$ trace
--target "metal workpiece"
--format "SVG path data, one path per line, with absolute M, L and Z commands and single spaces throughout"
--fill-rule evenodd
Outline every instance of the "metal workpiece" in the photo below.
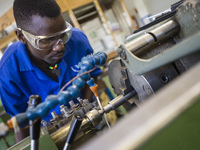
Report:
M 163 24 L 159 27 L 149 31 L 147 31 L 137 38 L 133 39 L 135 40 L 130 41 L 124 45 L 128 50 L 136 55 L 143 53 L 150 48 L 151 48 L 156 44 L 168 39 L 172 37 L 178 33 L 180 29 L 179 24 L 179 23 L 174 20 L 171 20 Z M 120 55 L 126 55 L 122 53 L 117 53 Z M 117 52 L 119 51 L 118 49 Z
M 95 127 L 102 121 L 102 117 L 103 113 L 99 113 L 98 110 L 94 109 L 90 111 L 86 114 L 86 118 L 83 119 L 81 126 L 79 130 L 75 139 L 75 141 L 81 138 L 81 137 L 89 132 Z M 62 148 L 66 140 L 68 132 L 69 132 L 71 122 L 69 122 L 69 123 L 60 128 L 55 132 L 51 134 L 51 136 L 53 140 L 58 148 Z
M 104 115 L 98 111 L 99 110 L 94 109 L 90 111 L 86 114 L 86 116 L 90 121 L 91 122 L 93 127 L 95 127 L 102 121 L 102 117 Z
M 68 108 L 66 107 L 68 106 L 61 105 L 60 108 L 60 112 L 62 113 L 63 117 L 67 117 L 66 118 L 70 115 L 69 114 L 73 113 L 72 112 L 71 110 L 71 113 L 70 112 Z
M 82 104 L 77 104 L 79 103 L 73 104 L 75 103 L 71 102 L 73 108 L 68 109 L 67 106 L 61 105 L 60 107 L 61 115 L 58 115 L 54 112 L 52 112 L 52 114 L 53 118 L 47 124 L 47 122 L 43 120 L 42 123 L 43 125 L 42 130 L 44 127 L 45 134 L 47 131 L 50 135 L 58 129 L 67 124 L 71 122 L 72 116 L 74 115 L 78 116 L 82 118 L 87 118 L 86 115 L 86 113 L 95 108 L 96 108 L 94 103 L 89 103 L 88 100 L 84 99 L 85 100 L 80 99 L 78 100 L 82 102 Z M 92 123 L 87 123 L 88 127 L 86 127 L 89 130 L 91 130 L 94 126 L 93 127 Z M 87 121 L 83 121 L 85 126 L 87 122 Z M 84 128 L 85 132 L 89 132 L 85 130 L 85 127 Z M 91 120 L 85 119 L 89 121 Z
M 55 111 L 54 111 L 52 112 L 51 113 L 51 114 L 53 118 L 51 119 L 50 120 L 51 123 L 57 128 L 61 127 L 65 124 L 64 123 L 61 119 L 60 116 L 57 115 Z
M 168 21 L 159 27 L 148 32 L 150 34 L 154 34 L 152 35 L 157 43 L 162 42 L 164 40 L 166 40 L 170 38 L 175 36 L 180 30 L 180 26 L 178 22 L 174 20 L 170 20 Z
M 51 111 L 51 114 L 53 118 L 55 121 L 59 121 L 60 119 L 54 110 L 52 113 Z
M 142 31 L 135 33 L 126 38 L 126 42 L 129 42 L 134 39 L 146 33 L 146 30 L 142 30 Z
M 70 127 L 70 123 L 67 124 L 60 128 L 55 132 L 51 134 L 51 136 L 56 145 L 59 149 L 62 149 L 64 145 L 64 144 L 66 141 L 67 135 L 69 131 Z M 83 131 L 81 130 L 80 129 L 77 135 L 75 140 L 78 139 L 84 135 Z
M 124 95 L 121 95 L 117 97 L 111 101 L 105 106 L 103 108 L 105 113 L 109 113 L 110 111 L 114 110 L 125 103 L 126 102 L 133 97 L 137 95 L 138 94 L 134 91 L 136 90 L 133 90 L 127 94 L 123 96 Z
M 93 128 L 93 126 L 89 119 L 87 117 L 83 119 L 82 123 L 81 128 L 85 135 L 86 134 Z
M 200 32 L 198 32 L 198 33 L 183 41 L 169 49 L 151 58 L 147 59 L 138 58 L 138 57 L 133 54 L 130 50 L 131 49 L 126 49 L 125 45 L 121 45 L 121 49 L 122 47 L 125 51 L 127 57 L 128 63 L 127 62 L 127 61 L 122 59 L 123 62 L 130 71 L 133 74 L 140 75 L 150 71 L 157 68 L 174 61 L 180 58 L 188 55 L 198 51 L 200 50 L 199 48 L 200 38 Z

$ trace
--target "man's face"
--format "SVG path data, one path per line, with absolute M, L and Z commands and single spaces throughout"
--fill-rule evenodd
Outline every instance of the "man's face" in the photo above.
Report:
M 59 16 L 53 19 L 47 18 L 46 17 L 34 16 L 32 18 L 32 24 L 31 29 L 30 31 L 26 31 L 34 35 L 39 36 L 50 36 L 56 33 L 66 29 L 66 24 L 62 16 L 62 15 Z M 43 50 L 36 49 L 36 48 L 31 45 L 26 38 L 25 38 L 27 46 L 31 55 L 40 60 L 44 61 L 49 64 L 52 65 L 54 65 L 60 62 L 61 62 L 65 49 L 65 48 L 61 41 L 60 43 L 59 41 L 50 48 Z

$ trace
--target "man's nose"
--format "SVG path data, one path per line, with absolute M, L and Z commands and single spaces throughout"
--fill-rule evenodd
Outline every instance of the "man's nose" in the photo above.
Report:
M 64 49 L 64 45 L 61 39 L 59 39 L 56 43 L 53 48 L 53 51 L 60 51 Z

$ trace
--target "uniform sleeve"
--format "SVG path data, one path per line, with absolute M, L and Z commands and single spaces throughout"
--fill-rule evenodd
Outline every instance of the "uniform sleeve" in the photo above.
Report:
M 86 35 L 81 31 L 81 32 L 84 37 L 83 39 L 85 43 L 87 46 L 86 45 L 87 49 L 87 56 L 89 54 L 93 54 L 94 53 L 93 48 L 92 48 L 88 39 Z M 90 73 L 92 77 L 95 77 L 101 74 L 102 72 L 103 71 L 99 68 L 101 67 L 97 67 L 95 70 Z
M 2 81 L 2 79 L 0 79 L 0 97 L 4 108 L 7 114 L 11 115 L 11 117 L 19 113 L 25 112 L 28 106 L 27 102 L 27 98 L 26 97 L 17 86 L 12 83 L 6 82 L 7 81 Z

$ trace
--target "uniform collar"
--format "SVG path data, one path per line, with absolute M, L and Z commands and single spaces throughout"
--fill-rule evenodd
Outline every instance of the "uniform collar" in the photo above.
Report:
M 19 58 L 19 65 L 20 71 L 29 71 L 34 70 L 36 73 L 39 79 L 46 80 L 52 79 L 49 77 L 44 73 L 36 66 L 32 63 L 27 52 L 26 46 L 22 43 L 20 42 L 18 50 L 19 56 L 18 54 Z M 61 70 L 61 79 L 62 81 L 62 76 L 63 76 L 67 69 L 67 63 L 65 59 L 62 59 L 62 61 L 58 64 L 58 68 L 62 69 Z M 63 58 L 72 50 L 66 45 L 65 48 L 65 52 L 63 56 Z

